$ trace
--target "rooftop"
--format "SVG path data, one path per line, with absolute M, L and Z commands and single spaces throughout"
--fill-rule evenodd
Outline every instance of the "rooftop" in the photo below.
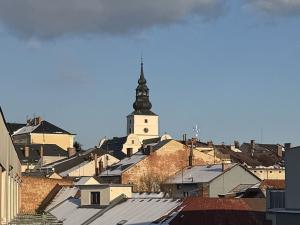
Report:
M 198 166 L 188 167 L 186 168 L 182 171 L 177 172 L 174 176 L 167 181 L 167 183 L 171 184 L 175 184 L 186 183 L 184 184 L 191 183 L 207 183 L 209 182 L 224 172 L 222 168 L 222 164 L 217 164 L 213 165 L 203 166 Z M 232 164 L 231 167 L 235 166 L 237 164 Z
M 79 208 L 80 200 L 74 198 L 70 198 L 49 212 L 64 222 L 64 225 L 82 224 L 96 214 L 102 211 L 103 209 L 104 215 L 99 214 L 99 217 L 94 220 L 91 224 L 98 224 L 113 225 L 120 224 L 121 221 L 124 221 L 124 224 L 138 224 L 149 225 L 153 222 L 163 218 L 166 215 L 181 204 L 181 200 L 175 199 L 171 199 L 161 198 L 163 199 L 151 198 L 128 199 L 105 211 L 105 209 Z

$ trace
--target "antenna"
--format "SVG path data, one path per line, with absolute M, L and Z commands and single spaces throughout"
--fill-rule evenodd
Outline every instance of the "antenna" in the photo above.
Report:
M 194 128 L 193 126 L 193 132 L 194 130 L 196 139 L 198 139 L 198 137 L 200 130 L 198 127 L 197 123 Z

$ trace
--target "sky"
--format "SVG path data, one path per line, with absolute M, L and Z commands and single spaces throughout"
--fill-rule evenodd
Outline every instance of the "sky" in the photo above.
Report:
M 160 133 L 169 133 L 175 138 L 181 138 L 185 132 L 190 137 L 194 136 L 193 127 L 198 124 L 200 140 L 229 144 L 236 140 L 247 142 L 254 138 L 257 142 L 272 143 L 281 143 L 290 142 L 294 145 L 300 145 L 299 107 L 300 91 L 299 87 L 300 79 L 300 0 L 154 0 L 150 1 L 138 0 L 50 0 L 34 1 L 30 0 L 0 0 L 0 104 L 8 122 L 25 122 L 27 117 L 39 115 L 48 121 L 70 132 L 77 134 L 76 139 L 86 148 L 96 146 L 102 137 L 112 138 L 126 135 L 126 116 L 133 111 L 132 105 L 135 99 L 135 91 L 140 70 L 140 59 L 142 54 L 144 61 L 144 68 L 154 112 L 160 116 Z

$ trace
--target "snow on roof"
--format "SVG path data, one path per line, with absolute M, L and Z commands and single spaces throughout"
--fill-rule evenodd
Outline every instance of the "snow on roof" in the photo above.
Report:
M 143 193 L 132 193 L 132 198 L 162 198 L 166 195 L 162 192 L 154 193 L 145 192 L 141 192 Z
M 57 194 L 50 204 L 46 207 L 45 211 L 49 211 L 50 210 L 67 199 L 75 196 L 79 189 L 76 187 L 62 187 L 60 191 Z
M 16 131 L 15 131 L 13 135 L 17 135 L 22 134 L 30 133 L 36 129 L 40 124 L 39 124 L 35 126 L 33 126 L 27 125 L 21 128 Z
M 145 225 L 150 224 L 168 214 L 182 203 L 182 201 L 178 199 L 165 199 L 167 198 L 159 199 L 152 198 L 137 199 L 131 198 L 133 199 L 127 199 L 126 201 L 119 204 L 110 209 L 91 223 L 91 224 L 95 224 L 116 225 L 122 221 L 126 224 L 141 224 Z M 63 221 L 64 225 L 81 224 L 86 221 L 97 213 L 103 209 L 87 208 L 79 208 L 80 203 L 79 199 L 72 198 L 67 200 L 50 211 L 51 214 L 55 216 L 58 220 Z
M 81 177 L 79 181 L 77 181 L 74 185 L 78 186 L 80 185 L 95 184 L 99 184 L 99 183 L 95 178 L 91 177 Z
M 221 164 L 215 164 L 217 165 L 199 166 L 195 166 L 186 168 L 182 171 L 177 172 L 174 176 L 167 181 L 167 183 L 171 184 L 192 183 L 205 183 L 209 182 L 224 172 Z M 234 165 L 236 164 L 232 164 L 232 166 Z
M 68 225 L 81 224 L 94 215 L 100 211 L 102 209 L 84 208 L 79 208 L 80 204 L 80 199 L 79 199 L 72 198 L 67 200 L 55 208 L 49 211 L 51 214 L 55 216 L 58 220 L 63 221 L 63 225 Z
M 127 201 L 117 205 L 108 211 L 91 223 L 91 225 L 105 224 L 106 225 L 114 225 L 118 224 L 122 221 L 124 221 L 124 224 L 141 224 L 145 225 L 150 224 L 155 221 L 166 215 L 181 204 L 181 200 L 175 199 L 128 199 Z
M 101 176 L 116 176 L 121 175 L 123 171 L 136 164 L 148 156 L 142 153 L 144 152 L 140 151 L 134 154 L 130 157 L 125 158 L 117 163 L 112 165 L 108 170 L 103 171 L 100 175 Z

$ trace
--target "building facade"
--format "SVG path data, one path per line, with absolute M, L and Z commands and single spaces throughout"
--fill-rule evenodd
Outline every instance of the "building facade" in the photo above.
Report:
M 1 225 L 9 222 L 18 214 L 20 206 L 20 194 L 21 172 L 21 166 L 11 138 L 9 134 L 5 119 L 0 107 L 0 176 L 0 213 Z

